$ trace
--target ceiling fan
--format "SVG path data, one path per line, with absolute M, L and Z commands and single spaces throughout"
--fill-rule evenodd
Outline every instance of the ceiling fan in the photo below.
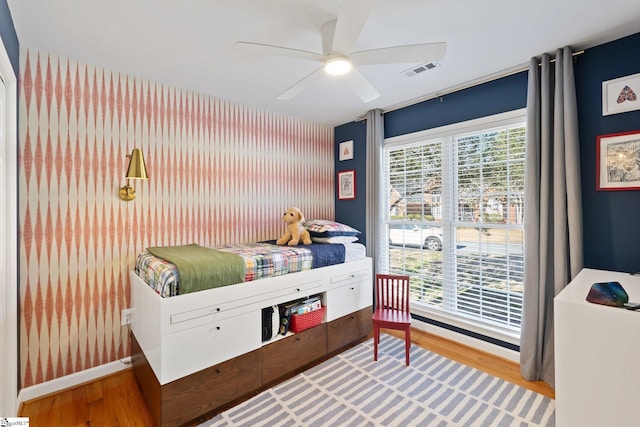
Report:
M 344 76 L 349 86 L 365 104 L 374 100 L 381 95 L 372 84 L 355 68 L 360 65 L 403 63 L 438 61 L 444 56 L 446 49 L 446 42 L 405 45 L 352 52 L 351 50 L 358 38 L 373 8 L 375 0 L 345 0 L 337 18 L 327 22 L 321 27 L 322 45 L 322 53 L 252 42 L 238 41 L 234 46 L 247 52 L 282 56 L 318 62 L 324 65 L 291 86 L 278 96 L 278 100 L 290 100 L 300 93 L 322 75 L 323 71 L 330 75 Z

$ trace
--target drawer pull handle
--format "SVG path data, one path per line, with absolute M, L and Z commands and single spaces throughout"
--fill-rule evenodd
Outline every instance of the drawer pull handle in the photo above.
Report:
M 300 338 L 298 337 L 295 338 L 296 341 L 300 341 Z
M 218 312 L 221 310 L 219 307 L 215 310 Z
M 295 290 L 298 292 L 300 292 L 300 289 L 298 288 Z
M 219 330 L 221 329 L 220 326 L 217 326 L 216 329 Z
M 222 372 L 218 369 L 216 369 L 216 374 L 220 374 Z
M 349 289 L 353 290 L 356 288 L 352 287 Z
M 357 276 L 355 274 L 351 274 L 350 276 L 351 278 L 355 278 Z

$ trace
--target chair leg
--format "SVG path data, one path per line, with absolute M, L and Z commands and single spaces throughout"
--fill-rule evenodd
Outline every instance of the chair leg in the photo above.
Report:
M 410 366 L 410 355 L 411 337 L 410 330 L 408 327 L 405 331 L 405 352 L 406 366 Z
M 377 361 L 378 357 L 378 345 L 379 341 L 380 329 L 378 325 L 374 323 L 374 361 Z

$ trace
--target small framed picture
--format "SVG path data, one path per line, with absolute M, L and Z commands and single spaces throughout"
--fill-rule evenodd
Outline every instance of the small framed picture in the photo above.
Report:
M 603 82 L 602 85 L 602 100 L 603 116 L 636 110 L 640 109 L 640 73 L 623 77 Z
M 348 140 L 350 141 L 341 142 L 339 145 L 339 161 L 341 161 L 353 159 L 354 155 L 353 150 L 353 140 Z
M 343 171 L 338 173 L 338 199 L 342 200 L 351 199 L 355 199 L 356 191 L 355 170 L 350 170 L 348 171 Z
M 597 191 L 640 190 L 640 131 L 620 133 L 603 135 L 597 136 L 596 151 Z

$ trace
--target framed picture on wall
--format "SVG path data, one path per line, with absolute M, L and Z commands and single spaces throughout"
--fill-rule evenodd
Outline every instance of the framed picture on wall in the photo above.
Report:
M 353 150 L 353 140 L 348 140 L 350 141 L 345 141 L 340 143 L 339 146 L 339 161 L 341 161 L 353 159 L 354 155 Z
M 603 115 L 608 115 L 631 111 L 640 109 L 640 73 L 623 77 L 603 82 L 602 85 L 602 101 Z
M 356 191 L 355 174 L 355 170 L 350 170 L 346 171 L 338 172 L 338 199 L 342 200 L 349 199 L 355 199 Z
M 596 150 L 597 191 L 640 190 L 640 131 L 620 133 L 603 135 L 597 136 Z

